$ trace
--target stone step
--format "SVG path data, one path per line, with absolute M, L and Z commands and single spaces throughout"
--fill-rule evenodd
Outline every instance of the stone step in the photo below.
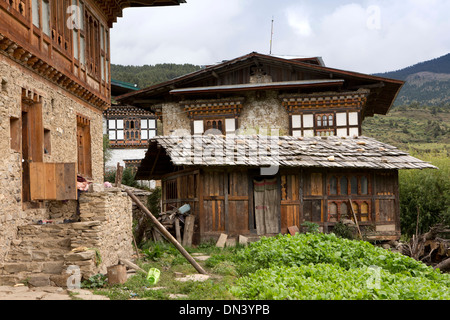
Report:
M 60 274 L 65 270 L 65 263 L 64 259 L 59 261 L 46 261 L 38 262 L 34 261 L 30 262 L 5 262 L 0 265 L 0 275 L 8 275 L 24 273 L 37 273 Z
M 8 275 L 0 275 L 0 286 L 14 286 L 18 284 L 24 284 L 29 285 L 33 287 L 46 287 L 50 286 L 63 287 L 67 287 L 67 280 L 70 275 L 68 274 L 57 274 L 35 273 L 18 273 L 20 274 Z

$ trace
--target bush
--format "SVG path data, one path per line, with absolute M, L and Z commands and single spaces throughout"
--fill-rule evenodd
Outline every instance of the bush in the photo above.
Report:
M 417 215 L 419 210 L 419 233 L 425 233 L 434 225 L 442 223 L 450 226 L 450 158 L 442 154 L 419 154 L 414 156 L 419 157 L 426 161 L 428 161 L 439 168 L 439 170 L 400 170 L 399 177 L 400 207 L 401 213 L 400 217 L 402 233 L 408 236 L 415 234 L 416 230 Z
M 328 264 L 312 264 L 296 267 L 289 267 L 279 266 L 267 269 L 262 269 L 237 281 L 237 285 L 231 288 L 231 292 L 240 299 L 273 300 L 290 300 L 294 299 L 309 300 L 341 300 L 345 299 L 358 300 L 402 300 L 406 299 L 425 300 L 450 299 L 450 291 L 438 283 L 425 278 L 413 277 L 401 274 L 392 274 L 382 269 L 371 269 L 367 267 L 356 268 L 348 270 L 339 266 Z
M 292 236 L 288 235 L 262 239 L 237 252 L 234 261 L 237 270 L 242 276 L 230 290 L 237 297 L 243 299 L 361 299 L 367 300 L 378 299 L 450 299 L 450 275 L 444 274 L 409 257 L 374 246 L 368 242 L 340 238 L 333 234 L 309 233 Z
M 319 233 L 313 234 L 279 235 L 275 237 L 267 238 L 263 237 L 260 241 L 251 244 L 246 248 L 237 252 L 235 256 L 238 271 L 244 275 L 265 268 L 269 268 L 277 266 L 285 266 L 292 267 L 306 265 L 311 263 L 316 264 L 324 263 L 337 265 L 347 270 L 354 268 L 373 266 L 378 266 L 391 273 L 399 273 L 411 276 L 422 276 L 434 280 L 441 280 L 450 281 L 450 277 L 443 276 L 437 271 L 421 262 L 396 252 L 389 251 L 365 241 L 351 240 L 340 238 L 333 234 L 326 234 Z

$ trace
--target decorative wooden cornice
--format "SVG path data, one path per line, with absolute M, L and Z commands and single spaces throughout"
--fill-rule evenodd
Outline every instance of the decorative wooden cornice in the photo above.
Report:
M 105 110 L 110 106 L 109 102 L 104 100 L 91 91 L 75 78 L 66 75 L 50 64 L 32 53 L 26 48 L 21 46 L 10 38 L 0 33 L 0 53 L 11 59 L 30 70 L 81 99 L 93 106 L 101 111 Z
M 237 117 L 240 115 L 243 105 L 244 98 L 237 98 L 233 99 L 204 100 L 192 101 L 184 101 L 180 102 L 180 106 L 184 106 L 184 111 L 187 112 L 188 116 L 192 119 L 197 116 L 212 116 L 231 115 Z
M 365 105 L 370 92 L 370 90 L 365 89 L 361 89 L 355 92 L 332 92 L 308 94 L 302 94 L 282 95 L 278 98 L 282 99 L 282 103 L 286 110 L 290 113 L 301 110 L 314 109 L 350 108 L 351 109 L 362 109 Z
M 112 106 L 107 110 L 103 113 L 107 119 L 111 118 L 124 117 L 130 117 L 132 116 L 150 118 L 156 118 L 155 114 L 150 111 L 140 108 L 132 106 L 127 105 L 125 106 Z
M 112 24 L 116 22 L 118 17 L 122 17 L 123 9 L 130 7 L 158 6 L 165 6 L 178 5 L 185 2 L 184 0 L 95 0 L 96 5 L 104 12 L 108 19 L 108 23 L 110 28 L 112 28 Z

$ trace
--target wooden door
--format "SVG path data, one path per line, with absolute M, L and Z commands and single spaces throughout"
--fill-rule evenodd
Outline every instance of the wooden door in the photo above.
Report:
M 289 174 L 285 175 L 281 175 L 281 233 L 288 233 L 288 227 L 295 226 L 300 227 L 300 207 L 299 190 L 300 192 L 299 178 L 297 174 Z
M 30 164 L 33 163 L 43 162 L 44 154 L 44 132 L 42 114 L 42 103 L 29 103 L 23 100 L 22 105 L 22 142 L 22 198 L 23 202 L 27 202 L 31 201 L 30 190 Z
M 258 235 L 271 234 L 280 233 L 280 194 L 278 186 L 278 180 L 275 176 L 274 178 L 258 179 L 254 179 L 254 196 L 255 214 L 256 230 Z

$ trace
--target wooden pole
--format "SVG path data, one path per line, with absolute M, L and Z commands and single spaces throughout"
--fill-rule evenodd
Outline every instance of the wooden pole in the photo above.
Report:
M 356 224 L 360 238 L 362 239 L 363 238 L 362 235 L 359 225 L 355 212 L 354 213 L 352 202 L 350 198 L 349 199 L 350 207 Z
M 138 205 L 141 210 L 147 214 L 147 215 L 155 225 L 160 232 L 177 248 L 180 252 L 191 264 L 200 274 L 207 274 L 205 270 L 194 260 L 184 248 L 156 218 L 152 214 L 137 198 L 130 190 L 125 190 L 134 202 Z

